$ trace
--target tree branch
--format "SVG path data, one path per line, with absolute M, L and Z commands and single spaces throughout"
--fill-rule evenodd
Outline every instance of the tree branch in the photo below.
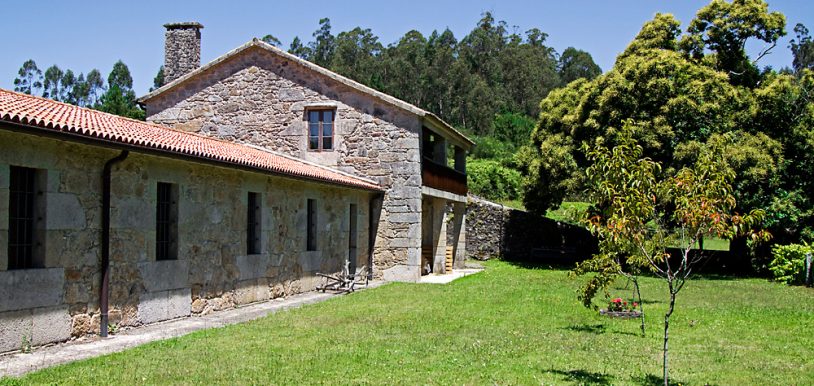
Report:
M 765 56 L 769 54 L 773 48 L 775 48 L 777 44 L 776 40 L 775 42 L 773 42 L 771 46 L 768 47 L 759 53 L 759 54 L 756 59 L 755 58 L 752 62 L 753 65 L 757 65 L 757 62 Z

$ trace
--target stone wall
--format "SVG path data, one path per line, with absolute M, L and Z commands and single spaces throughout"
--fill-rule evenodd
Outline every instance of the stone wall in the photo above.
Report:
M 482 260 L 499 257 L 511 260 L 521 260 L 538 262 L 559 263 L 570 262 L 589 257 L 596 249 L 596 240 L 588 231 L 583 228 L 559 222 L 523 211 L 514 209 L 469 195 L 466 216 L 466 245 L 467 257 Z
M 208 70 L 149 101 L 147 105 L 148 120 L 183 130 L 263 147 L 374 180 L 386 189 L 375 247 L 376 276 L 391 280 L 417 280 L 419 275 L 420 247 L 421 168 L 420 145 L 421 122 L 420 118 L 259 47 L 252 47 L 217 64 Z M 335 128 L 335 150 L 316 152 L 306 150 L 307 129 L 306 112 L 309 107 L 332 108 L 336 109 Z
M 132 153 L 112 170 L 111 231 L 110 323 L 131 327 L 187 315 L 209 312 L 314 289 L 319 282 L 315 272 L 340 272 L 349 253 L 350 204 L 357 204 L 357 267 L 367 266 L 370 192 L 160 157 Z M 118 151 L 48 139 L 0 130 L 0 249 L 0 352 L 19 348 L 24 337 L 37 345 L 99 331 L 101 175 L 104 162 L 117 155 Z M 47 217 L 45 269 L 7 270 L 7 248 L 9 165 L 27 166 L 47 171 L 46 208 Z M 156 186 L 158 182 L 174 183 L 178 188 L 178 260 L 155 261 Z M 248 191 L 261 193 L 261 254 L 247 255 L 246 232 Z M 306 199 L 317 201 L 317 251 L 306 251 Z

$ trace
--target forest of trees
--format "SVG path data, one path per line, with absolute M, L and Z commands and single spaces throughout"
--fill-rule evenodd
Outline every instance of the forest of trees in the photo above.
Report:
M 75 105 L 97 109 L 102 111 L 136 119 L 144 119 L 144 112 L 136 103 L 136 96 L 133 90 L 133 81 L 128 67 L 121 61 L 116 62 L 106 82 L 98 69 L 93 69 L 86 74 L 80 72 L 78 76 L 70 69 L 63 70 L 57 65 L 52 65 L 43 71 L 39 68 L 34 60 L 29 59 L 23 64 L 14 80 L 15 91 L 32 95 L 36 95 Z

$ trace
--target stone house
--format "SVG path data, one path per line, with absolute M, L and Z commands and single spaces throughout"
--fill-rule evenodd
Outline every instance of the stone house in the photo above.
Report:
M 423 273 L 444 273 L 451 266 L 461 266 L 465 255 L 466 153 L 473 143 L 433 114 L 300 59 L 255 39 L 205 65 L 200 66 L 200 23 L 166 24 L 165 69 L 168 84 L 139 99 L 149 115 L 146 123 L 0 89 L 0 352 L 97 333 L 106 334 L 108 325 L 134 326 L 204 313 L 314 289 L 321 282 L 314 273 L 350 270 L 386 280 L 417 281 Z

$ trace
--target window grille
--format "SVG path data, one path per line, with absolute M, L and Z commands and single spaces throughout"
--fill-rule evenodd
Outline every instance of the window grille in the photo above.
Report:
M 173 184 L 169 183 L 159 182 L 157 186 L 156 228 L 156 260 L 172 260 L 177 259 L 177 203 L 176 190 Z
M 316 200 L 312 199 L 307 199 L 307 251 L 317 251 L 316 230 L 317 225 L 316 204 Z
M 260 214 L 261 207 L 260 194 L 255 192 L 248 192 L 247 219 L 247 254 L 257 254 L 261 253 L 261 212 Z
M 15 166 L 11 166 L 10 169 L 8 247 L 8 270 L 34 268 L 38 266 L 35 256 L 35 248 L 37 240 L 36 226 L 37 206 L 38 201 L 37 192 L 36 170 L 31 168 Z

